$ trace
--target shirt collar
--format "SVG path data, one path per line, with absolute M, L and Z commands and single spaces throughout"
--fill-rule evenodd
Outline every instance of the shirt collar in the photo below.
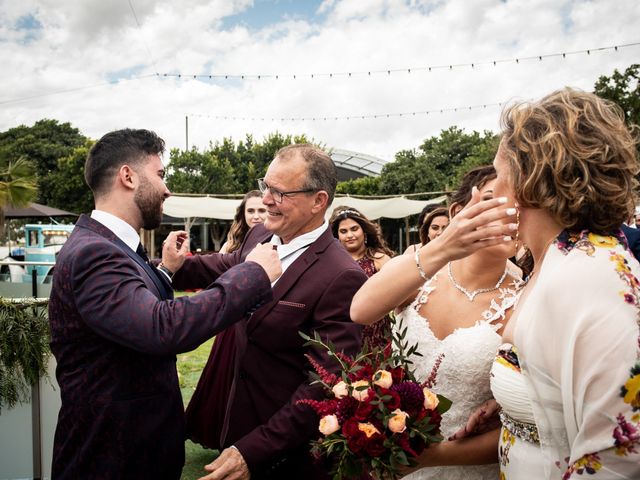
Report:
M 327 230 L 328 226 L 328 222 L 326 219 L 321 226 L 311 231 L 296 237 L 287 244 L 283 245 L 281 238 L 277 235 L 274 234 L 270 242 L 272 244 L 285 247 L 289 250 L 295 250 L 302 247 L 310 244 L 314 242 Z
M 132 226 L 120 218 L 107 212 L 99 210 L 93 210 L 91 214 L 91 218 L 99 222 L 110 230 L 128 246 L 135 252 L 140 242 L 140 236 Z

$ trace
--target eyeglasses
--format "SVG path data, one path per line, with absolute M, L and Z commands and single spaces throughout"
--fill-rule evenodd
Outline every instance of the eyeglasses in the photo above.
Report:
M 284 197 L 299 193 L 304 193 L 315 192 L 317 189 L 307 189 L 282 192 L 269 186 L 269 185 L 264 182 L 264 178 L 257 179 L 258 187 L 263 196 L 268 190 L 271 195 L 276 203 L 282 203 Z

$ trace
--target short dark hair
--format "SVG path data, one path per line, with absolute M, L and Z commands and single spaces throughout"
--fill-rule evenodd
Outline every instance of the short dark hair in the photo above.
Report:
M 327 207 L 333 202 L 334 197 L 337 184 L 337 170 L 333 161 L 329 155 L 315 145 L 306 144 L 294 144 L 283 147 L 276 153 L 275 158 L 280 158 L 286 160 L 292 158 L 297 154 L 306 161 L 307 169 L 307 173 L 303 188 L 318 191 L 322 190 L 327 192 L 329 197 Z
M 93 192 L 94 197 L 105 194 L 109 189 L 110 184 L 116 171 L 123 165 L 138 166 L 146 160 L 146 155 L 159 155 L 163 153 L 165 148 L 165 141 L 152 131 L 141 129 L 123 129 L 106 133 L 101 139 L 96 142 L 90 150 L 86 159 L 84 176 L 87 184 Z

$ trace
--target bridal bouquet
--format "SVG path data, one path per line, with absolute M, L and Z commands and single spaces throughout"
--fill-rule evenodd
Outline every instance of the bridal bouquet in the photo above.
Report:
M 430 388 L 434 385 L 440 361 L 436 362 L 429 378 L 422 384 L 416 381 L 408 356 L 417 355 L 417 346 L 408 347 L 404 339 L 406 330 L 393 334 L 391 343 L 385 348 L 364 349 L 353 359 L 335 350 L 332 344 L 323 342 L 317 332 L 313 338 L 300 332 L 307 343 L 327 350 L 329 356 L 338 362 L 341 370 L 338 375 L 331 373 L 308 356 L 315 371 L 312 375 L 315 383 L 320 382 L 326 390 L 327 398 L 323 400 L 304 399 L 298 402 L 311 406 L 320 417 L 319 430 L 322 435 L 319 439 L 312 442 L 312 453 L 317 457 L 327 457 L 333 464 L 333 480 L 366 478 L 383 479 L 396 479 L 400 477 L 402 466 L 416 466 L 416 458 L 429 444 L 442 441 L 440 430 L 441 415 L 449 409 L 451 402 L 444 397 L 433 393 Z

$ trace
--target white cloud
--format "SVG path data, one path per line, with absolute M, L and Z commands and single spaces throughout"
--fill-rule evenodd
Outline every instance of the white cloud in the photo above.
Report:
M 253 4 L 248 0 L 192 1 L 187 8 L 181 2 L 132 0 L 141 26 L 137 26 L 127 2 L 48 0 L 36 3 L 0 2 L 0 41 L 4 42 L 0 101 L 102 83 L 116 72 L 155 73 L 149 50 L 159 73 L 180 72 L 187 74 L 281 74 L 279 79 L 208 81 L 154 77 L 1 105 L 0 130 L 47 117 L 69 122 L 94 139 L 112 129 L 126 126 L 156 129 L 171 147 L 185 148 L 185 114 L 224 115 L 234 117 L 276 117 L 341 116 L 420 111 L 492 103 L 517 98 L 536 98 L 568 84 L 589 91 L 598 77 L 637 62 L 639 47 L 515 63 L 394 74 L 310 79 L 300 74 L 373 70 L 488 61 L 577 50 L 636 41 L 640 3 L 634 0 L 517 1 L 481 0 L 476 1 L 326 0 L 316 9 L 321 16 L 307 20 L 298 15 L 255 31 L 242 23 L 223 28 L 225 17 L 241 14 Z M 374 120 L 282 121 L 221 120 L 191 116 L 189 142 L 202 148 L 228 135 L 237 140 L 249 133 L 260 139 L 270 132 L 303 133 L 332 147 L 350 149 L 389 159 L 399 150 L 417 147 L 425 138 L 453 125 L 479 130 L 498 130 L 499 107 Z M 21 43 L 22 33 L 15 31 L 15 22 L 30 13 L 44 25 L 35 40 Z

